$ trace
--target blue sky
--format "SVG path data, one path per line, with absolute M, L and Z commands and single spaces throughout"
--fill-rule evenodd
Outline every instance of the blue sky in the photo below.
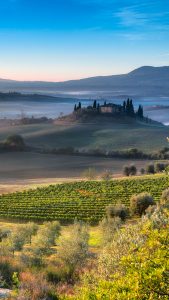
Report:
M 0 77 L 24 80 L 40 80 L 59 81 L 98 75 L 104 75 L 125 73 L 137 67 L 144 65 L 152 65 L 156 66 L 169 65 L 169 0 L 152 0 L 148 1 L 142 0 L 73 0 L 0 0 Z

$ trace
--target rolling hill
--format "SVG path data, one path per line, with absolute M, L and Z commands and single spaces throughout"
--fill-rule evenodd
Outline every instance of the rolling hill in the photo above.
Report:
M 26 81 L 20 81 L 8 80 L 0 79 L 0 91 L 7 91 L 34 92 L 53 93 L 72 92 L 85 91 L 90 91 L 97 92 L 101 91 L 110 92 L 115 96 L 122 96 L 126 95 L 130 96 L 151 97 L 155 96 L 162 97 L 169 97 L 169 66 L 159 67 L 144 66 L 137 69 L 127 74 L 107 76 L 100 76 L 82 79 L 78 80 L 74 80 L 62 82 L 40 82 L 36 81 L 32 82 Z

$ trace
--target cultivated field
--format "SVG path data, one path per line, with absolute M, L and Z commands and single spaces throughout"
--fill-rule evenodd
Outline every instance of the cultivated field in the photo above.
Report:
M 15 152 L 17 153 L 1 153 L 0 156 L 1 160 L 0 169 L 0 193 L 7 193 L 15 191 L 22 190 L 39 186 L 72 181 L 76 181 L 82 179 L 84 180 L 83 174 L 85 170 L 91 167 L 96 169 L 96 176 L 100 177 L 105 170 L 109 170 L 114 177 L 122 176 L 123 165 L 134 163 L 139 170 L 141 167 L 145 167 L 145 165 L 151 161 L 143 160 L 133 160 L 104 158 L 94 157 L 58 155 L 41 154 L 33 153 Z
M 105 216 L 105 208 L 110 204 L 116 204 L 121 203 L 129 206 L 130 197 L 134 194 L 137 194 L 143 192 L 149 192 L 157 202 L 159 200 L 163 190 L 169 187 L 169 177 L 166 175 L 155 175 L 153 176 L 145 176 L 133 178 L 108 181 L 92 181 L 68 183 L 57 185 L 53 185 L 46 187 L 23 192 L 4 195 L 0 196 L 0 218 L 5 218 L 11 220 L 23 220 L 28 221 L 32 220 L 41 222 L 46 221 L 57 220 L 65 224 L 74 222 L 75 219 L 82 220 L 95 224 Z

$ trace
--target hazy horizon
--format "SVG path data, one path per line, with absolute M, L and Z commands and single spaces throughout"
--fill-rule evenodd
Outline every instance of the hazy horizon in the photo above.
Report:
M 162 68 L 169 67 L 169 65 L 154 66 L 150 66 L 146 65 L 148 66 L 142 66 L 128 70 L 127 72 L 119 73 L 114 73 L 102 75 L 98 74 L 84 77 L 68 79 L 59 81 L 51 80 L 52 81 L 44 80 L 37 80 L 39 79 L 31 80 L 23 80 L 25 79 L 20 80 L 15 79 L 8 77 L 9 78 L 5 78 L 1 76 L 0 75 L 0 80 L 18 81 L 25 82 L 23 81 L 36 82 L 51 82 L 55 83 L 56 81 L 56 83 L 75 80 L 75 81 L 77 80 L 81 80 L 89 78 L 98 77 L 104 77 L 120 75 L 125 75 L 135 70 L 146 67 L 155 68 Z
M 58 0 L 28 0 L 4 0 L 0 2 L 0 32 L 1 44 L 0 53 L 1 63 L 0 78 L 27 81 L 49 81 L 56 82 L 89 77 L 128 73 L 130 71 L 141 66 L 150 65 L 156 66 L 169 65 L 169 42 L 168 38 L 169 28 L 168 20 L 169 12 L 169 2 L 166 0 L 137 1 L 139 0 L 123 0 L 119 1 L 115 0 L 66 0 L 62 1 Z

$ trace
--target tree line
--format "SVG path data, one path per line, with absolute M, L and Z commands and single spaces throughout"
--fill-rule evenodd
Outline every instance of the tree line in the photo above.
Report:
M 119 112 L 126 114 L 128 116 L 132 117 L 136 117 L 136 116 L 142 119 L 144 116 L 143 106 L 141 105 L 139 105 L 138 109 L 135 111 L 134 109 L 133 100 L 128 98 L 126 102 L 125 100 L 122 105 L 117 105 L 118 109 L 119 107 Z M 98 100 L 94 100 L 93 103 L 93 105 L 86 108 L 94 109 L 92 110 L 95 111 L 100 112 L 100 108 L 101 106 L 99 102 L 96 101 Z M 74 105 L 74 112 L 76 112 L 82 109 L 82 104 L 79 100 L 79 103 Z M 113 104 L 107 104 L 105 100 L 103 106 L 108 106 Z

